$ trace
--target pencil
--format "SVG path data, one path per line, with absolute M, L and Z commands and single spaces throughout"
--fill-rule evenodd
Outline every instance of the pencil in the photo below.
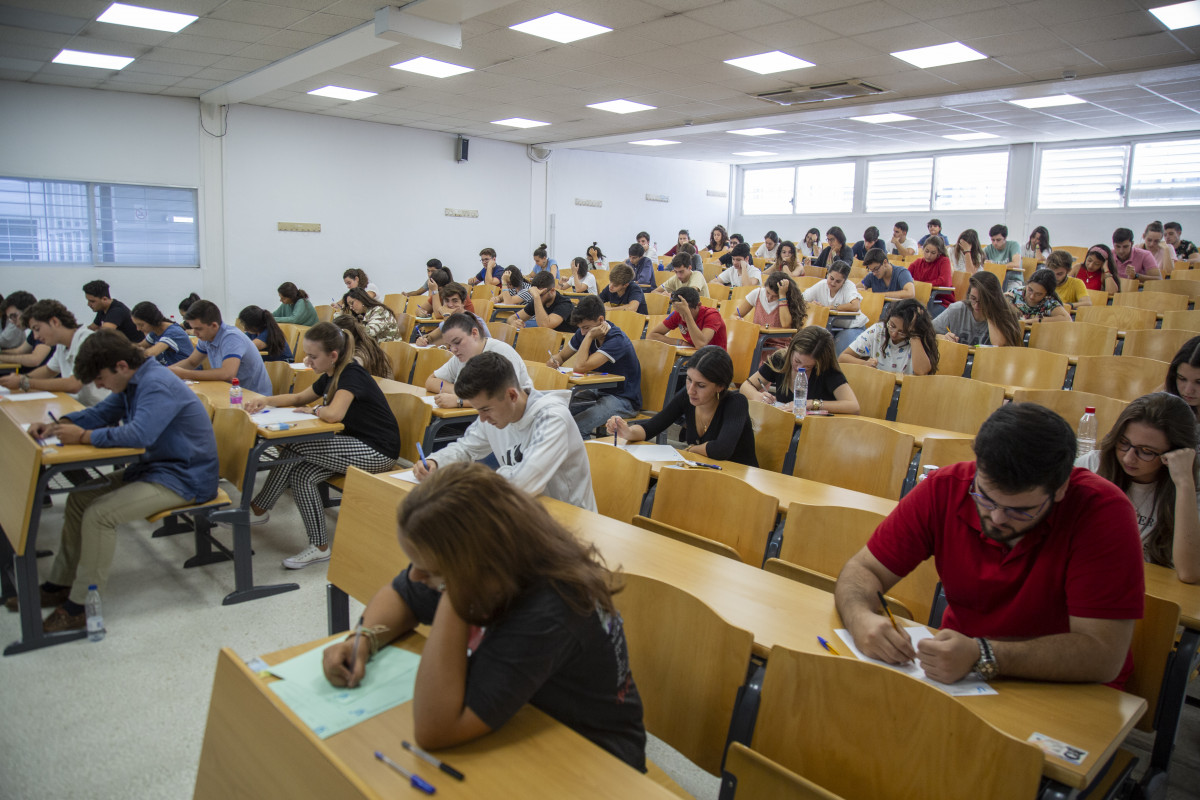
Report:
M 897 633 L 904 635 L 891 610 L 885 597 L 881 591 L 876 593 L 883 607 L 883 609 Z

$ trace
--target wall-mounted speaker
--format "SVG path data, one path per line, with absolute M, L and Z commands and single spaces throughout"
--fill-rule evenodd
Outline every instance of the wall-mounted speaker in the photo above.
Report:
M 468 162 L 469 140 L 461 136 L 459 136 L 456 141 L 455 152 L 456 162 Z

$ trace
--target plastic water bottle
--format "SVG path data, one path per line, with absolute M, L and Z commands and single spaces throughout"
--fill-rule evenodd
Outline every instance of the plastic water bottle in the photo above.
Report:
M 1097 422 L 1094 407 L 1085 407 L 1085 411 L 1080 420 L 1077 432 L 1077 458 L 1086 455 L 1095 449 L 1097 434 Z
M 97 585 L 89 585 L 85 606 L 86 610 L 86 627 L 89 641 L 96 642 L 101 641 L 105 636 L 106 632 L 103 619 L 101 601 Z
M 229 398 L 230 406 L 234 408 L 242 408 L 242 399 L 243 401 L 242 389 L 238 379 L 234 378 L 231 383 L 229 394 Z
M 806 415 L 808 381 L 806 372 L 804 368 L 800 367 L 796 371 L 793 388 L 794 397 L 793 406 L 795 417 L 798 422 L 803 420 Z

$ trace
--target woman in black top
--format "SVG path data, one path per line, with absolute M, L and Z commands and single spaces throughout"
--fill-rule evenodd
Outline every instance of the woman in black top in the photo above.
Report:
M 687 444 L 686 451 L 719 460 L 726 460 L 757 467 L 753 429 L 745 396 L 730 390 L 733 374 L 733 366 L 729 354 L 721 347 L 711 345 L 699 349 L 688 363 L 686 389 L 675 394 L 654 417 L 639 424 L 631 425 L 619 416 L 612 416 L 607 423 L 608 432 L 632 442 L 652 439 L 680 418 L 684 418 L 682 437 Z
M 786 350 L 777 350 L 766 360 L 757 372 L 741 385 L 740 390 L 749 400 L 784 405 L 784 410 L 791 411 L 794 398 L 793 385 L 796 370 L 803 367 L 807 373 L 808 383 L 806 407 L 809 413 L 818 412 L 845 414 L 858 414 L 860 409 L 856 395 L 838 365 L 833 336 L 827 329 L 809 325 L 795 334 Z
M 267 407 L 287 407 L 299 412 L 312 414 L 322 421 L 343 424 L 345 430 L 328 438 L 285 445 L 280 448 L 284 457 L 300 457 L 302 461 L 281 465 L 273 470 L 250 507 L 256 516 L 263 517 L 285 490 L 290 488 L 306 529 L 310 545 L 296 555 L 283 560 L 283 565 L 290 569 L 298 569 L 330 558 L 324 510 L 318 488 L 323 481 L 354 466 L 369 472 L 378 473 L 392 468 L 401 448 L 398 424 L 381 390 L 367 370 L 354 361 L 355 337 L 329 322 L 323 322 L 309 329 L 302 340 L 306 364 L 321 375 L 316 382 L 299 393 L 247 399 L 244 404 L 246 412 L 255 413 Z M 322 402 L 315 406 L 308 405 L 318 399 Z
M 820 267 L 829 267 L 833 261 L 841 260 L 851 264 L 854 259 L 852 247 L 847 246 L 846 236 L 840 227 L 834 226 L 828 229 L 826 239 L 828 244 L 821 252 L 816 261 L 815 266 Z
M 293 354 L 286 337 L 272 313 L 254 304 L 241 310 L 238 317 L 246 334 L 251 338 L 264 361 L 279 361 L 292 362 Z

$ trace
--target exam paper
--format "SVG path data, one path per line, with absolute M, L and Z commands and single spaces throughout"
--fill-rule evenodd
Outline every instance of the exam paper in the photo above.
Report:
M 39 440 L 40 443 L 45 446 L 61 446 L 62 444 L 57 436 L 47 436 L 49 437 L 44 437 Z M 31 424 L 29 423 L 22 423 L 21 426 L 24 431 L 28 432 Z
M 322 664 L 324 647 L 318 647 L 269 669 L 272 674 L 282 679 L 268 684 L 273 692 L 319 737 L 324 739 L 412 699 L 415 679 L 421 656 L 395 647 L 384 647 L 369 662 L 363 682 L 357 688 L 349 689 L 332 686 L 325 677 Z
M 303 363 L 290 363 L 289 366 L 294 370 L 299 371 L 312 369 Z
M 407 470 L 390 474 L 387 477 L 391 478 L 416 484 L 419 482 L 416 477 L 413 469 Z
M 676 449 L 668 445 L 654 445 L 640 445 L 623 447 L 619 448 L 631 454 L 640 461 L 651 463 L 656 462 L 682 462 L 686 460 Z M 598 441 L 612 445 L 610 441 L 601 440 Z
M 287 408 L 268 408 L 250 415 L 255 424 L 259 426 L 270 424 L 300 422 L 310 422 L 317 419 L 313 414 Z
M 915 661 L 905 665 L 896 665 L 865 656 L 857 647 L 850 632 L 845 629 L 836 629 L 836 633 L 858 659 L 881 665 L 904 673 L 919 680 L 923 681 L 953 696 L 996 695 L 997 691 L 987 683 L 981 680 L 964 679 L 952 684 L 945 684 L 929 678 L 919 664 Z M 922 626 L 908 626 L 904 628 L 915 648 L 920 640 L 934 637 L 933 632 Z
M 435 400 L 437 395 L 427 395 L 421 397 L 422 402 L 426 403 L 432 407 L 436 407 Z
M 8 402 L 13 402 L 33 400 L 42 400 L 55 399 L 56 395 L 54 393 L 42 391 L 34 391 L 36 392 L 16 393 L 9 393 L 5 398 Z

